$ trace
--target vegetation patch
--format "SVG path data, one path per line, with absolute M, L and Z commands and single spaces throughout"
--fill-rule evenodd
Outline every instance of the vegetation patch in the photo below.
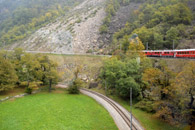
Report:
M 52 94 L 45 93 L 37 94 L 18 99 L 14 101 L 7 101 L 0 104 L 0 129 L 13 130 L 20 129 L 27 129 L 31 130 L 37 129 L 42 130 L 40 129 L 54 130 L 52 129 L 74 130 L 118 130 L 114 122 L 106 110 L 92 99 L 86 96 L 82 95 L 68 95 L 64 93 L 60 94 L 50 93 Z
M 193 43 L 195 31 L 194 26 L 192 25 L 195 17 L 193 17 L 194 13 L 192 8 L 191 10 L 188 4 L 188 0 L 184 1 L 174 0 L 167 1 L 163 0 L 145 0 L 147 1 L 139 0 L 145 3 L 137 10 L 134 10 L 134 12 L 132 12 L 132 18 L 126 23 L 125 27 L 116 32 L 115 33 L 112 38 L 113 47 L 114 46 L 122 44 L 123 46 L 123 50 L 127 49 L 125 45 L 129 43 L 129 37 L 136 33 L 144 44 L 146 46 L 148 45 L 149 49 L 153 50 L 158 49 L 172 49 L 174 43 L 174 48 L 178 47 L 179 48 L 187 48 L 192 47 L 193 49 Z M 182 45 L 184 41 L 188 41 L 192 45 L 185 45 L 187 46 Z
M 173 125 L 190 125 L 193 127 L 195 117 L 194 115 L 195 105 L 194 107 L 195 77 L 195 61 L 187 61 L 186 64 L 183 63 L 184 66 L 178 65 L 174 62 L 175 71 L 168 66 L 166 60 L 153 61 L 145 56 L 141 51 L 145 48 L 137 36 L 136 38 L 132 39 L 128 46 L 127 45 L 128 49 L 125 53 L 120 50 L 115 51 L 113 57 L 105 61 L 103 66 L 100 72 L 99 78 L 101 79 L 102 86 L 107 88 L 108 93 L 123 98 L 124 100 L 128 100 L 130 96 L 130 88 L 132 88 L 132 95 L 134 99 L 138 100 L 138 103 L 134 106 L 151 114 L 163 121 Z

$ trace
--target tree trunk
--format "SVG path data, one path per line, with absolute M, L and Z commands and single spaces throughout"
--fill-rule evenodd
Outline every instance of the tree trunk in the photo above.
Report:
M 193 107 L 194 98 L 192 93 L 192 89 L 191 87 L 189 92 L 191 99 L 189 104 L 189 108 L 192 109 Z
M 50 79 L 49 82 L 49 92 L 51 92 L 52 86 L 52 79 Z

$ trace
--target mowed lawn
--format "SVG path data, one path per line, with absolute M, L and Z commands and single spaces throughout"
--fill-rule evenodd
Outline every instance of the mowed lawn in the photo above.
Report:
M 0 104 L 0 130 L 118 130 L 113 120 L 107 111 L 100 105 L 94 100 L 84 95 L 70 95 L 62 93 L 58 94 L 58 93 L 44 93 L 40 94 L 36 94 L 24 97 L 11 101 L 7 101 Z

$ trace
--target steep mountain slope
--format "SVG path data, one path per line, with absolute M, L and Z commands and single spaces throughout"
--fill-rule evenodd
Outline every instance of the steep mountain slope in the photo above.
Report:
M 104 8 L 103 9 L 105 0 L 86 0 L 68 12 L 71 12 L 69 13 L 64 16 L 60 17 L 53 22 L 41 28 L 35 32 L 35 33 L 21 41 L 15 43 L 5 48 L 9 49 L 13 49 L 17 47 L 21 47 L 27 50 L 46 51 L 62 53 L 83 53 L 89 50 L 94 50 L 98 48 L 97 40 L 99 36 L 99 28 L 105 15 Z
M 30 35 L 38 29 L 49 23 L 59 17 L 68 13 L 70 9 L 83 2 L 85 0 L 32 0 L 3 0 L 0 4 L 0 46 L 4 45 L 5 44 L 7 45 L 25 38 Z
M 111 21 L 108 28 L 108 32 L 100 36 L 98 40 L 99 43 L 103 43 L 104 45 L 103 49 L 104 48 L 106 47 L 104 46 L 109 46 L 111 44 L 113 35 L 114 33 L 119 31 L 122 28 L 124 28 L 126 23 L 133 20 L 134 14 L 133 16 L 134 11 L 139 9 L 139 8 L 142 3 L 130 2 L 130 3 L 124 6 L 125 5 L 120 6 L 120 7 L 117 11 L 115 15 L 111 18 Z

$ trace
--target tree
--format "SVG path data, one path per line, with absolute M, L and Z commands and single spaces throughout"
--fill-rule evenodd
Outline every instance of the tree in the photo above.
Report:
M 178 34 L 179 36 L 179 33 L 177 29 L 178 28 L 172 27 L 166 32 L 166 47 L 170 49 L 171 47 L 172 49 L 172 45 L 174 41 L 175 43 L 176 46 L 177 44 L 179 39 Z
M 130 58 L 137 58 L 135 59 L 143 58 L 145 56 L 143 52 L 141 52 L 145 49 L 144 45 L 143 45 L 141 40 L 137 37 L 135 39 L 131 39 L 130 43 L 129 44 L 129 50 L 127 52 L 127 57 Z
M 112 58 L 106 61 L 105 60 L 104 66 L 101 70 L 100 77 L 103 81 L 106 81 L 107 87 L 112 93 L 116 93 L 117 94 L 123 98 L 127 99 L 129 96 L 130 89 L 131 87 L 133 91 L 133 95 L 135 98 L 139 95 L 140 89 L 139 79 L 140 79 L 139 65 L 135 59 L 131 60 L 119 61 L 116 57 L 112 57 Z
M 1 57 L 0 58 L 0 92 L 4 91 L 9 90 L 15 87 L 15 82 L 16 84 L 17 78 L 18 78 L 14 69 L 11 63 L 7 60 Z
M 83 81 L 78 78 L 77 79 L 76 78 L 70 86 L 69 86 L 68 90 L 70 94 L 79 94 L 79 88 L 83 86 Z
M 99 30 L 100 32 L 100 34 L 107 33 L 108 31 L 108 27 L 106 25 L 102 25 Z
M 42 72 L 42 76 L 40 80 L 42 81 L 44 85 L 49 85 L 49 91 L 51 91 L 51 88 L 52 84 L 57 84 L 58 82 L 59 76 L 57 72 L 57 64 L 50 60 L 48 56 L 44 55 L 40 57 L 39 57 L 38 61 L 39 61 L 41 66 Z
M 147 23 L 151 18 L 152 20 L 152 17 L 155 11 L 155 9 L 152 4 L 147 4 L 140 15 L 139 14 L 139 19 L 141 23 Z
M 171 85 L 169 96 L 170 94 L 170 99 L 173 103 L 174 105 L 174 109 L 175 109 L 179 110 L 175 112 L 175 116 L 176 116 L 174 120 L 181 122 L 183 120 L 187 121 L 191 126 L 192 124 L 195 119 L 195 97 L 194 99 L 195 91 L 195 63 L 193 62 L 189 62 L 177 76 L 175 82 Z M 177 119 L 177 116 L 180 116 L 182 120 Z
M 79 88 L 82 87 L 83 87 L 84 83 L 79 77 L 79 73 L 81 72 L 82 68 L 83 67 L 79 65 L 79 67 L 78 65 L 74 72 L 74 77 L 73 81 L 70 85 L 68 89 L 69 93 L 72 94 L 78 94 L 79 92 Z

